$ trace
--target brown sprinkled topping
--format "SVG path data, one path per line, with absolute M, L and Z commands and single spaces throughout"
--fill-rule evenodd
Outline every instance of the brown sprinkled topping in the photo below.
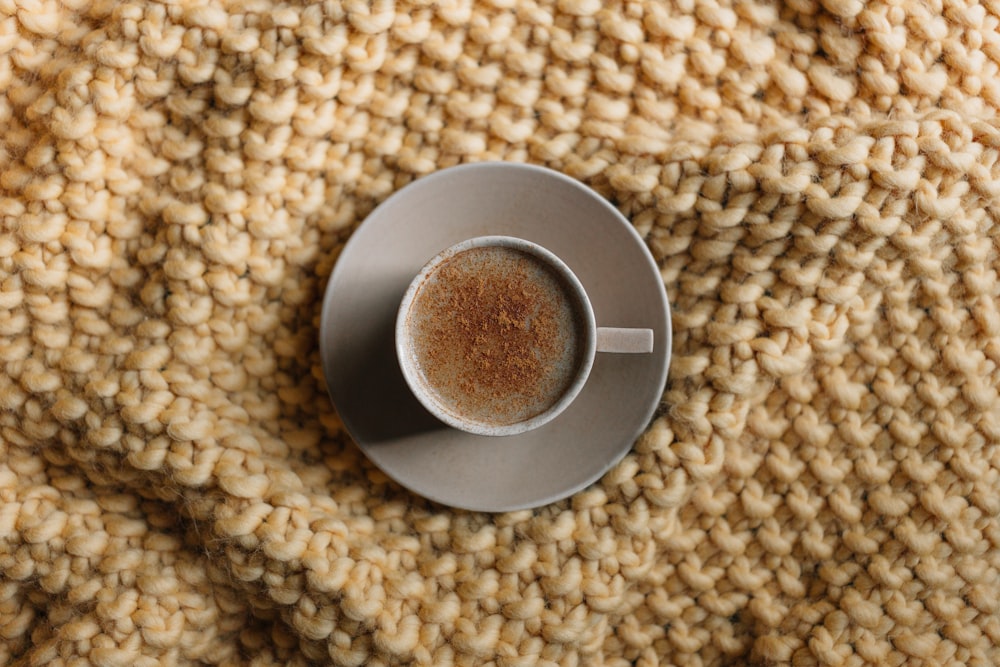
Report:
M 547 410 L 565 391 L 574 377 L 579 357 L 578 319 L 557 275 L 545 264 L 531 255 L 507 247 L 472 248 L 447 259 L 427 280 L 418 293 L 413 310 L 416 354 L 425 378 L 452 411 L 483 423 L 500 424 L 516 423 Z

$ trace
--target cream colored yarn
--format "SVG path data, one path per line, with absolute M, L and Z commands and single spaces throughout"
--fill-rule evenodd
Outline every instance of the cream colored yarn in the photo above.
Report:
M 554 665 L 1000 665 L 1000 121 L 1000 4 L 951 0 L 627 1 L 582 0 L 230 2 L 0 0 L 0 665 Z M 556 168 L 596 188 L 629 216 L 660 262 L 675 316 L 674 359 L 662 411 L 631 453 L 599 483 L 567 501 L 534 511 L 481 516 L 432 505 L 389 482 L 352 445 L 325 394 L 317 350 L 318 301 L 340 248 L 368 211 L 407 181 L 461 161 L 525 160 Z

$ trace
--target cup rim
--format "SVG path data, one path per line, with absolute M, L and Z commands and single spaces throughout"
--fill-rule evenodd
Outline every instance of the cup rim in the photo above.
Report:
M 395 344 L 397 360 L 404 379 L 413 394 L 428 411 L 441 421 L 454 428 L 477 435 L 498 436 L 516 435 L 539 428 L 556 418 L 573 402 L 585 385 L 595 362 L 597 343 L 597 324 L 593 307 L 581 281 L 563 260 L 543 246 L 519 237 L 500 235 L 485 235 L 465 239 L 446 248 L 427 261 L 408 286 L 398 308 L 395 329 Z M 560 398 L 545 410 L 525 420 L 509 424 L 490 424 L 455 414 L 435 399 L 433 390 L 427 387 L 421 375 L 408 329 L 410 311 L 416 296 L 427 279 L 443 262 L 464 251 L 482 247 L 497 247 L 512 248 L 536 257 L 544 262 L 559 275 L 577 303 L 584 321 L 583 355 L 573 380 Z

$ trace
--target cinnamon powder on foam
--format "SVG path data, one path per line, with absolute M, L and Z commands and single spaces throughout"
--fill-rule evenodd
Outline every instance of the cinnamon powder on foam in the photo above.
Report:
M 415 350 L 423 375 L 442 401 L 456 412 L 481 422 L 496 424 L 515 423 L 545 411 L 563 394 L 573 380 L 579 357 L 579 318 L 565 294 L 560 278 L 540 260 L 515 249 L 491 247 L 466 250 L 446 260 L 420 288 L 412 312 L 415 319 Z

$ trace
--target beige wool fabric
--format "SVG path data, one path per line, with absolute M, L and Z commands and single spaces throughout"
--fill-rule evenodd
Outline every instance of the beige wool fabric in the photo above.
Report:
M 583 0 L 228 2 L 0 0 L 0 664 L 35 665 L 607 665 L 1000 665 L 1000 119 L 1000 3 L 956 0 L 618 1 Z M 674 316 L 674 355 L 662 409 L 626 458 L 590 489 L 539 510 L 489 516 L 434 505 L 392 483 L 358 452 L 326 396 L 316 342 L 321 295 L 341 247 L 369 211 L 398 188 L 441 167 L 481 160 L 526 161 L 551 167 L 589 184 L 627 215 L 659 261 Z

